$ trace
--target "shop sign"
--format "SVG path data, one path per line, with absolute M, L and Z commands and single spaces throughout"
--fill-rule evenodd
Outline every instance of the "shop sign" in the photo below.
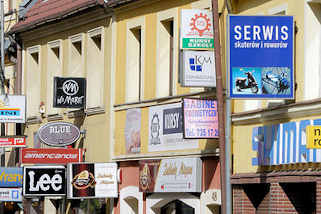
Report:
M 0 136 L 0 147 L 25 147 L 26 145 L 26 136 Z
M 83 149 L 79 149 L 51 148 L 47 149 L 43 148 L 25 148 L 21 150 L 20 155 L 21 153 L 20 159 L 22 163 L 27 164 L 25 163 L 32 164 L 65 164 L 75 162 L 82 162 L 83 160 L 83 155 L 84 151 Z
M 22 188 L 0 188 L 0 201 L 15 202 L 22 202 Z
M 12 167 L 5 168 L 7 167 L 1 167 L 0 170 L 0 187 L 22 187 L 23 181 L 23 175 L 22 168 L 18 167 Z
M 219 138 L 218 129 L 218 122 L 217 105 L 217 101 L 213 100 L 188 99 L 187 99 L 183 99 L 184 124 L 184 138 Z
M 68 165 L 68 171 L 67 184 L 68 182 L 67 191 L 67 196 L 69 199 L 86 198 L 113 198 L 118 197 L 117 167 L 117 163 L 72 163 Z
M 202 162 L 200 158 L 182 158 L 180 159 L 164 159 L 160 161 L 159 160 L 149 161 L 140 161 L 140 191 L 147 192 L 202 192 L 201 188 L 202 176 Z
M 280 124 L 270 125 L 261 127 L 257 127 L 253 128 L 252 135 L 252 146 L 253 150 L 257 152 L 257 157 L 252 159 L 252 166 L 263 165 L 267 166 L 272 165 L 291 164 L 300 163 L 317 162 L 321 162 L 321 149 L 313 149 L 307 148 L 306 128 L 311 125 L 316 126 L 321 126 L 321 119 L 316 119 L 314 120 L 302 120 L 298 122 L 291 122 Z
M 83 108 L 85 107 L 86 99 L 86 79 L 84 78 L 71 78 L 54 77 L 54 94 L 53 107 L 60 108 Z
M 148 152 L 176 150 L 193 149 L 198 149 L 198 140 L 194 139 L 183 139 L 183 120 L 182 103 L 176 103 L 174 104 L 162 105 L 151 107 L 149 109 L 149 125 L 148 129 L 149 131 Z
M 307 148 L 313 149 L 312 148 L 320 149 L 321 147 L 321 126 L 308 126 L 306 127 L 307 143 Z
M 234 98 L 290 99 L 294 99 L 294 22 L 292 16 L 248 16 L 228 15 L 228 60 L 229 82 L 229 97 Z
M 196 51 L 184 50 L 182 53 L 182 67 L 181 72 L 183 73 L 181 82 L 182 86 L 191 87 L 216 87 L 216 81 L 215 64 L 214 51 Z
M 221 205 L 221 193 L 220 189 L 209 189 L 206 191 L 201 193 L 201 201 L 206 205 Z
M 80 131 L 78 127 L 70 123 L 64 122 L 52 122 L 44 125 L 39 128 L 38 132 L 38 136 L 41 141 L 46 144 L 50 146 L 64 146 L 69 145 L 75 142 L 79 139 L 80 135 Z
M 24 169 L 23 196 L 58 196 L 66 194 L 66 171 L 64 166 L 25 166 Z
M 127 154 L 131 154 L 140 153 L 141 145 L 141 137 L 140 133 L 141 127 L 141 110 L 137 108 L 138 109 L 130 109 L 126 111 L 126 121 L 124 135 L 125 133 L 126 148 L 126 152 Z
M 25 123 L 26 105 L 26 101 L 25 96 L 15 95 L 0 95 L 0 123 Z
M 180 41 L 181 49 L 207 49 L 214 48 L 213 29 L 213 25 L 212 12 L 208 10 L 190 9 L 182 9 L 181 12 L 181 34 Z

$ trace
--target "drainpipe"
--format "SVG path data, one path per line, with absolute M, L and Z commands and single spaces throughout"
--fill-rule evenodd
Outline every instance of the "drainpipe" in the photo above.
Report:
M 220 37 L 219 24 L 218 5 L 217 0 L 212 0 L 212 13 L 214 25 L 214 48 L 216 79 L 216 89 L 218 106 L 219 132 L 220 173 L 221 191 L 222 213 L 227 214 L 232 214 L 231 195 L 230 172 L 231 165 L 230 164 L 230 156 L 231 158 L 229 141 L 230 133 L 230 100 L 226 98 L 226 105 L 224 106 L 225 97 L 224 96 L 223 82 L 221 60 L 221 54 Z M 227 0 L 225 2 L 227 7 L 230 2 Z M 230 8 L 228 8 L 229 13 Z M 226 118 L 226 123 L 224 122 Z

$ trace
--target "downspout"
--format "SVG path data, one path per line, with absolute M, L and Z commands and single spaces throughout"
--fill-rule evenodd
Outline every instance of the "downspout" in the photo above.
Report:
M 17 58 L 16 69 L 16 73 L 15 77 L 16 77 L 15 81 L 14 94 L 19 95 L 21 95 L 22 91 L 22 48 L 21 46 L 18 42 L 16 43 L 17 47 Z

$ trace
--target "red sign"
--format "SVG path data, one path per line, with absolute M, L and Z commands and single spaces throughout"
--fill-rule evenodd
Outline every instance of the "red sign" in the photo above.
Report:
M 0 137 L 0 147 L 25 147 L 26 145 L 26 137 L 24 136 L 2 136 L 4 137 Z
M 83 154 L 84 150 L 82 149 L 70 149 L 58 148 L 44 149 L 42 148 L 38 149 L 30 148 L 26 148 L 21 150 L 21 155 L 20 157 L 21 163 L 31 163 L 44 164 L 42 163 L 49 164 L 53 163 L 56 164 L 65 164 L 75 162 L 82 162 L 83 160 Z

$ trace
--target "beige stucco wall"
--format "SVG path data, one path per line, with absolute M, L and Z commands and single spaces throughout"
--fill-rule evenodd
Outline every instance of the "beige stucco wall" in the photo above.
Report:
M 47 96 L 47 92 L 54 89 L 47 89 L 47 75 L 48 69 L 47 54 L 48 42 L 57 40 L 61 40 L 62 72 L 62 76 L 68 76 L 70 60 L 69 53 L 70 55 L 70 36 L 81 34 L 83 35 L 83 59 L 79 61 L 86 76 L 91 76 L 90 72 L 94 72 L 97 65 L 87 66 L 87 49 L 88 31 L 96 28 L 103 27 L 102 33 L 103 41 L 102 46 L 104 55 L 103 58 L 103 73 L 100 78 L 103 78 L 103 85 L 95 89 L 100 90 L 103 86 L 103 97 L 102 104 L 91 109 L 85 109 L 85 114 L 78 114 L 82 112 L 75 109 L 58 109 L 58 115 L 47 115 L 47 113 L 42 116 L 37 109 L 35 115 L 28 115 L 30 116 L 25 128 L 25 134 L 28 136 L 27 141 L 28 147 L 33 147 L 34 140 L 33 133 L 37 131 L 40 126 L 48 122 L 57 121 L 65 121 L 70 122 L 78 126 L 81 130 L 86 130 L 86 135 L 82 135 L 80 139 L 74 145 L 75 148 L 86 148 L 85 161 L 92 162 L 104 162 L 109 161 L 111 157 L 110 146 L 112 142 L 110 127 L 111 109 L 110 97 L 111 89 L 111 48 L 112 44 L 111 37 L 111 18 L 104 18 L 90 23 L 83 17 L 77 17 L 77 24 L 84 22 L 84 24 L 65 30 L 66 25 L 70 26 L 72 22 L 63 22 L 59 25 L 52 26 L 56 32 L 49 33 L 51 30 L 45 27 L 23 34 L 22 37 L 24 42 L 23 47 L 23 76 L 26 77 L 29 72 L 33 72 L 26 63 L 28 55 L 27 50 L 31 47 L 40 45 L 40 59 L 41 83 L 33 83 L 27 82 L 27 78 L 24 78 L 23 87 L 23 93 L 28 96 L 29 87 L 33 84 L 39 84 L 40 101 L 43 101 L 48 109 Z M 40 103 L 32 104 L 32 108 L 39 108 Z M 47 34 L 47 36 L 38 38 L 41 33 Z M 93 89 L 91 93 L 86 96 L 95 96 Z M 96 87 L 92 85 L 88 86 L 87 80 L 87 92 L 89 87 Z M 59 33 L 60 26 L 64 27 Z M 46 147 L 42 143 L 42 147 Z

